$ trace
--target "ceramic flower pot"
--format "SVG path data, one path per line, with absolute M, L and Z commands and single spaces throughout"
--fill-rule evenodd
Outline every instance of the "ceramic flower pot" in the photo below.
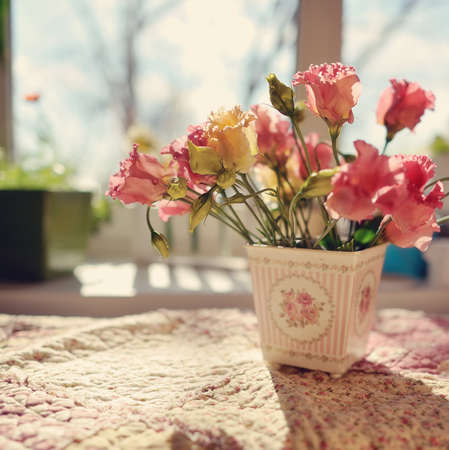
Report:
M 252 281 L 254 302 L 259 325 L 262 351 L 266 360 L 305 368 L 321 370 L 335 374 L 342 374 L 348 370 L 352 364 L 364 356 L 365 350 L 375 311 L 375 305 L 385 252 L 386 244 L 357 252 L 335 252 L 263 246 L 247 246 L 247 250 Z

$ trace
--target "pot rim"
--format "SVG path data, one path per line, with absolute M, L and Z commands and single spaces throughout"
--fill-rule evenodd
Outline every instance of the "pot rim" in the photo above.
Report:
M 379 245 L 361 250 L 354 251 L 348 252 L 333 250 L 316 249 L 302 248 L 289 247 L 277 246 L 261 244 L 244 244 L 244 248 L 256 248 L 261 250 L 266 249 L 275 249 L 285 251 L 298 251 L 312 252 L 317 254 L 321 252 L 323 254 L 353 255 L 358 255 L 363 253 L 367 253 L 372 251 L 384 249 L 390 244 L 390 242 L 386 242 Z

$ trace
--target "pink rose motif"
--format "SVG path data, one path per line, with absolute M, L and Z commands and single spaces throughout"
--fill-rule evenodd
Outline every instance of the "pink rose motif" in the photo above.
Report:
M 285 309 L 287 314 L 289 318 L 292 322 L 296 322 L 300 320 L 301 316 L 301 310 L 298 304 L 297 304 L 293 302 L 287 302 L 285 305 Z
M 333 154 L 331 146 L 325 142 L 320 142 L 319 135 L 316 133 L 311 133 L 304 137 L 311 164 L 311 170 L 314 172 L 323 169 L 331 168 L 333 161 Z M 292 176 L 299 178 L 297 179 L 305 180 L 308 175 L 307 169 L 304 165 L 297 149 L 294 149 L 288 163 L 288 165 L 291 170 Z M 306 159 L 304 150 L 301 145 L 301 150 L 302 156 Z
M 358 221 L 370 218 L 379 209 L 378 198 L 381 193 L 386 194 L 391 187 L 397 185 L 403 178 L 401 164 L 384 155 L 380 155 L 376 148 L 361 140 L 354 141 L 354 143 L 358 156 L 354 162 L 343 164 L 338 172 L 332 179 L 333 189 L 327 198 L 326 207 L 332 218 L 337 219 L 341 217 Z
M 309 293 L 302 291 L 304 292 L 299 293 L 296 298 L 297 302 L 303 305 L 311 305 L 312 303 L 312 298 Z
M 370 306 L 371 300 L 371 287 L 369 286 L 365 286 L 362 290 L 362 294 L 361 292 L 362 298 L 359 308 L 360 308 L 360 313 L 361 313 L 363 317 L 368 311 Z
M 133 151 L 130 153 L 129 158 L 121 162 L 119 172 L 111 176 L 109 182 L 109 188 L 106 194 L 114 199 L 117 198 L 126 204 L 135 203 L 135 202 L 147 205 L 151 205 L 155 202 L 161 200 L 167 189 L 167 184 L 171 178 L 176 177 L 176 172 L 172 163 L 167 166 L 162 165 L 153 155 L 144 154 L 137 151 L 137 145 L 135 145 Z
M 346 66 L 339 62 L 330 64 L 311 65 L 307 71 L 303 72 L 299 72 L 294 75 L 292 84 L 295 86 L 305 84 L 308 102 L 307 106 L 312 112 L 321 117 L 327 122 L 330 127 L 341 127 L 346 121 L 352 123 L 354 118 L 352 108 L 357 104 L 361 91 L 361 84 L 353 66 Z
M 255 123 L 257 137 L 257 141 L 260 153 L 266 157 L 272 165 L 279 166 L 284 166 L 291 153 L 295 145 L 295 140 L 291 131 L 289 121 L 282 119 L 282 116 L 273 109 L 260 105 L 252 105 L 251 110 L 257 116 Z
M 285 310 L 289 319 L 293 322 L 300 320 L 301 316 L 300 306 L 295 301 L 295 294 L 293 288 L 288 291 L 282 291 L 283 299 Z
M 315 324 L 318 320 L 318 311 L 317 309 L 314 305 L 311 304 L 307 305 L 303 305 L 301 311 L 302 316 L 311 324 Z
M 390 81 L 392 86 L 384 90 L 380 97 L 377 109 L 377 119 L 378 123 L 386 126 L 387 130 L 387 139 L 391 140 L 395 134 L 405 128 L 408 128 L 413 131 L 415 127 L 419 122 L 426 109 L 434 109 L 435 103 L 435 95 L 430 91 L 426 91 L 417 83 L 404 80 L 391 79 Z

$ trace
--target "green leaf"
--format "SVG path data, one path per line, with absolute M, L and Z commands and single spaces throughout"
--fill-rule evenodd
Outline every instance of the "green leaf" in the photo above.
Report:
M 376 235 L 376 233 L 374 230 L 367 228 L 359 228 L 354 234 L 354 240 L 358 243 L 363 245 L 367 245 L 372 242 Z
M 245 203 L 246 199 L 250 197 L 251 196 L 246 196 L 242 194 L 239 193 L 234 195 L 230 197 L 227 197 L 225 202 L 221 203 L 221 205 L 225 206 L 229 204 L 238 204 Z
M 220 157 L 214 148 L 197 146 L 189 140 L 187 143 L 189 151 L 190 161 L 189 160 L 190 166 L 193 172 L 203 175 L 215 175 L 219 173 L 222 169 L 222 162 Z
M 235 183 L 236 179 L 236 175 L 234 171 L 228 170 L 223 170 L 218 176 L 216 180 L 217 185 L 224 189 L 226 189 L 230 187 Z
M 326 250 L 334 250 L 335 248 L 335 242 L 333 238 L 332 238 L 330 234 L 327 234 L 326 236 L 319 241 L 320 247 Z
M 331 192 L 332 188 L 332 184 L 331 180 L 333 176 L 338 172 L 338 167 L 333 169 L 327 169 L 312 173 L 306 180 L 300 189 L 302 199 L 303 198 L 311 198 L 323 196 L 327 196 Z
M 185 197 L 187 192 L 187 181 L 186 179 L 182 177 L 171 179 L 168 185 L 167 192 L 170 196 L 172 200 L 176 200 Z

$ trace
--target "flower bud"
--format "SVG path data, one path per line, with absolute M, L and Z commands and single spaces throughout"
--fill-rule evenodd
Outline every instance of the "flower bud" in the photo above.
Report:
M 212 194 L 213 190 L 199 196 L 193 203 L 191 208 L 191 212 L 189 220 L 190 222 L 190 232 L 193 232 L 198 225 L 206 218 L 210 211 L 212 207 Z
M 226 189 L 230 187 L 234 184 L 236 180 L 236 176 L 234 171 L 229 170 L 225 170 L 219 174 L 216 180 L 216 184 L 221 187 L 221 188 Z
M 167 238 L 164 235 L 153 230 L 151 233 L 151 238 L 152 244 L 157 251 L 165 258 L 167 258 L 169 254 L 169 246 Z
M 187 192 L 187 182 L 185 178 L 180 177 L 178 178 L 173 178 L 170 182 L 167 189 L 167 192 L 173 201 L 185 197 Z
M 278 80 L 275 74 L 271 73 L 266 77 L 266 79 L 269 85 L 270 100 L 274 108 L 284 115 L 291 117 L 295 114 L 294 95 L 294 91 L 289 87 Z
M 303 102 L 300 102 L 300 104 L 295 106 L 295 108 L 293 116 L 293 121 L 294 119 L 297 124 L 302 123 L 305 117 L 305 106 Z

